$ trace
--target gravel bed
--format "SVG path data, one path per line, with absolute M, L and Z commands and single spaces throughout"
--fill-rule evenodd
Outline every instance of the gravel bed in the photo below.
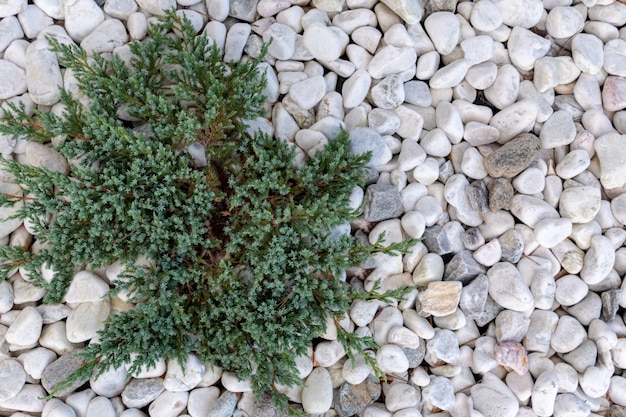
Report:
M 423 237 L 407 256 L 380 256 L 347 275 L 351 283 L 369 290 L 379 277 L 385 287 L 416 284 L 419 288 L 397 306 L 373 301 L 355 301 L 342 324 L 360 334 L 372 334 L 380 348 L 372 353 L 389 378 L 381 385 L 364 361 L 348 361 L 332 327 L 297 365 L 307 386 L 284 390 L 308 415 L 380 417 L 531 417 L 626 416 L 626 228 L 626 3 L 610 0 L 179 0 L 1 0 L 0 5 L 0 102 L 18 102 L 60 112 L 58 85 L 71 86 L 75 81 L 47 48 L 46 34 L 78 43 L 93 53 L 129 55 L 128 41 L 144 39 L 149 22 L 165 8 L 176 7 L 223 49 L 225 61 L 258 55 L 263 42 L 273 38 L 265 65 L 270 120 L 258 124 L 278 138 L 294 143 L 301 159 L 314 154 L 341 125 L 350 132 L 354 152 L 372 151 L 369 185 L 352 193 L 354 205 L 365 201 L 363 216 L 351 225 L 354 234 L 373 243 L 383 230 L 391 241 Z M 119 272 L 114 264 L 105 270 L 79 272 L 62 305 L 40 305 L 44 293 L 18 272 L 0 283 L 0 415 L 18 417 L 188 417 L 267 417 L 281 415 L 265 399 L 254 400 L 249 383 L 191 357 L 185 368 L 167 360 L 129 379 L 123 366 L 49 401 L 41 398 L 76 365 L 71 352 L 89 343 L 106 318 L 124 303 L 118 299 L 101 299 Z M 53 167 L 63 164 L 49 148 L 0 135 L 0 151 L 4 158 Z M 33 240 L 28 223 L 1 221 L 1 245 L 30 245 Z M 0 192 L 14 194 L 21 190 L 0 170 Z M 0 220 L 14 211 L 0 207 Z

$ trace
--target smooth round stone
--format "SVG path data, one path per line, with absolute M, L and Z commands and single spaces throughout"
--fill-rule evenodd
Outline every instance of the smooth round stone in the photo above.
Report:
M 418 211 L 411 211 L 404 214 L 401 220 L 401 225 L 403 230 L 409 237 L 414 238 L 419 238 L 423 235 L 425 228 L 425 220 L 423 215 Z
M 456 107 L 447 101 L 443 101 L 437 104 L 435 116 L 436 116 L 436 125 L 446 133 L 451 143 L 457 144 L 462 140 L 464 128 L 460 113 Z
M 220 393 L 219 389 L 216 387 L 205 387 L 203 388 L 196 388 L 190 392 L 187 402 L 187 411 L 192 417 L 208 415 L 219 397 Z
M 13 287 L 9 281 L 3 281 L 0 285 L 0 314 L 5 313 L 11 310 L 14 304 L 14 292 Z
M 347 34 L 339 28 L 323 26 L 316 24 L 308 27 L 303 34 L 303 45 L 313 56 L 317 60 L 325 62 L 337 60 L 342 54 L 349 42 L 349 38 Z
M 498 239 L 494 239 L 477 249 L 472 255 L 476 261 L 482 265 L 487 266 L 492 266 L 499 262 L 502 256 L 502 252 L 500 244 Z
M 436 128 L 427 133 L 420 141 L 420 145 L 427 155 L 439 157 L 444 157 L 450 154 L 451 148 L 451 144 L 446 133 L 442 129 Z
M 131 380 L 125 388 L 121 395 L 122 400 L 125 405 L 130 408 L 142 408 L 154 401 L 163 391 L 163 380 L 160 378 L 152 378 L 138 379 L 136 378 Z
M 273 58 L 284 60 L 290 59 L 294 55 L 296 47 L 296 33 L 290 26 L 279 23 L 273 23 L 263 34 L 263 40 L 266 42 L 272 39 L 272 43 L 268 46 L 268 52 Z
M 461 352 L 460 353 L 459 342 L 455 333 L 448 329 L 443 329 L 437 328 L 434 335 L 426 344 L 426 361 L 433 366 L 441 361 L 451 364 L 455 364 L 459 360 Z
M 614 39 L 607 42 L 604 47 L 604 55 L 603 68 L 608 74 L 622 77 L 626 76 L 626 71 L 625 67 L 626 63 L 626 41 L 619 39 Z
M 221 376 L 221 383 L 227 391 L 232 392 L 248 392 L 252 391 L 252 387 L 249 379 L 241 379 L 233 372 L 228 372 L 224 371 Z
M 50 51 L 48 41 L 41 39 L 35 41 L 28 46 L 25 57 L 26 63 L 26 82 L 28 86 L 30 96 L 35 103 L 43 105 L 52 105 L 58 102 L 61 96 L 59 87 L 63 85 L 63 81 L 57 58 L 54 52 Z
M 500 262 L 491 267 L 487 272 L 489 280 L 489 294 L 497 304 L 507 309 L 515 311 L 529 311 L 534 305 L 534 300 L 530 290 L 523 281 L 519 271 L 513 264 L 506 262 Z
M 523 223 L 532 228 L 533 228 L 542 220 L 550 218 L 560 218 L 559 213 L 554 208 L 544 201 L 536 197 L 518 194 L 511 199 L 511 213 Z
M 434 376 L 431 380 L 429 385 L 422 390 L 422 403 L 424 408 L 428 410 L 451 410 L 455 403 L 455 399 L 453 383 L 448 378 L 441 376 Z
M 489 122 L 489 125 L 495 127 L 500 132 L 500 136 L 497 142 L 504 144 L 521 134 L 530 131 L 536 120 L 538 109 L 536 104 L 531 99 L 524 99 L 502 110 L 493 116 Z
M 501 110 L 515 103 L 519 94 L 520 75 L 518 71 L 513 65 L 505 64 L 498 69 L 498 73 L 493 84 L 484 90 L 485 97 L 492 105 Z
M 581 71 L 591 74 L 596 74 L 601 70 L 604 57 L 603 45 L 602 40 L 594 35 L 585 33 L 580 33 L 573 38 L 571 43 L 572 55 L 575 63 Z
M 105 2 L 103 10 L 104 10 L 106 14 L 117 19 L 123 20 L 127 20 L 133 13 L 137 12 L 138 8 L 137 4 L 133 1 L 123 0 L 109 0 Z M 210 1 L 207 3 L 211 3 Z
M 622 406 L 626 407 L 626 378 L 618 376 L 613 376 L 610 381 L 610 385 L 608 393 L 614 403 Z
M 52 351 L 43 347 L 39 347 L 21 354 L 18 358 L 23 365 L 25 372 L 31 377 L 35 379 L 40 379 L 46 367 L 56 359 L 57 355 Z
M 587 151 L 583 149 L 573 149 L 557 164 L 555 171 L 558 176 L 563 179 L 570 179 L 581 173 L 589 167 L 591 160 Z
M 481 122 L 469 121 L 465 126 L 464 135 L 464 139 L 473 146 L 479 146 L 491 143 L 496 142 L 499 137 L 499 133 L 497 129 Z
M 559 320 L 550 342 L 550 346 L 558 353 L 566 353 L 570 352 L 579 346 L 586 337 L 586 332 L 583 326 L 574 318 L 565 314 Z
M 76 417 L 76 412 L 71 406 L 56 398 L 52 398 L 46 402 L 41 415 L 43 417 Z
M 205 369 L 203 363 L 194 355 L 190 354 L 182 368 L 177 360 L 169 360 L 167 364 L 167 369 L 164 380 L 164 389 L 174 392 L 189 391 L 199 384 L 202 379 Z
M 110 304 L 108 300 L 105 301 L 80 303 L 76 308 L 71 311 L 67 318 L 66 327 L 67 339 L 73 343 L 80 343 L 96 337 L 98 331 L 104 329 L 104 323 L 110 312 Z
M 545 219 L 536 224 L 534 231 L 535 240 L 542 246 L 548 248 L 552 248 L 569 236 L 572 231 L 572 220 L 565 218 L 552 218 L 548 219 Z
M 28 306 L 21 310 L 14 321 L 9 327 L 6 333 L 5 338 L 6 342 L 11 345 L 15 346 L 15 350 L 27 349 L 36 346 L 42 331 L 43 321 L 39 312 L 33 306 Z
M 69 0 L 64 3 L 64 27 L 67 32 L 74 41 L 80 42 L 100 24 L 105 18 L 102 10 L 94 0 Z M 138 4 L 143 8 L 144 4 Z M 143 1 L 139 3 L 145 3 Z
M 622 225 L 626 225 L 626 193 L 623 193 L 616 197 L 611 200 L 611 211 L 613 215 Z
M 469 85 L 477 90 L 483 90 L 494 84 L 498 71 L 498 67 L 492 62 L 485 62 L 473 66 L 468 69 L 466 73 L 465 78 Z
M 387 410 L 391 412 L 395 412 L 402 409 L 409 408 L 417 406 L 420 400 L 420 395 L 416 388 L 411 385 L 400 382 L 391 385 L 385 392 L 385 405 Z
M 384 141 L 379 133 L 368 127 L 357 127 L 350 132 L 350 137 L 351 141 L 350 148 L 350 152 L 357 154 L 365 153 L 372 150 L 373 156 L 366 166 L 371 167 L 382 165 L 388 162 L 392 157 L 391 151 Z
M 109 289 L 109 285 L 96 275 L 88 271 L 80 271 L 73 278 L 64 298 L 65 302 L 70 303 L 93 302 L 99 302 Z
M 414 169 L 413 174 L 414 179 L 419 183 L 425 185 L 430 185 L 434 183 L 438 178 L 439 174 L 439 165 L 437 161 L 433 158 L 428 157 L 424 161 Z M 429 220 L 427 220 L 427 225 L 432 226 L 436 220 L 432 220 L 431 216 L 425 215 L 425 219 L 429 216 Z
M 465 151 L 462 158 L 461 168 L 464 174 L 470 178 L 479 180 L 485 178 L 488 174 L 484 166 L 484 158 L 476 148 L 470 148 Z
M 311 109 L 319 103 L 326 94 L 326 84 L 324 78 L 321 76 L 315 76 L 299 82 L 293 83 L 289 88 L 289 94 L 293 101 L 303 110 L 307 110 Z
M 305 412 L 309 414 L 322 414 L 329 410 L 332 404 L 333 396 L 333 387 L 330 373 L 325 368 L 317 367 L 311 373 L 308 377 L 302 392 L 302 405 Z
M 361 355 L 356 354 L 354 363 L 350 360 L 345 361 L 342 370 L 342 375 L 345 380 L 350 384 L 357 385 L 361 383 L 366 380 L 368 376 L 372 373 L 372 368 L 365 360 Z
M 448 12 L 436 12 L 429 15 L 424 22 L 424 27 L 439 54 L 444 55 L 450 54 L 458 43 L 460 35 L 460 27 L 459 22 L 454 13 Z
M 535 63 L 535 69 L 533 81 L 535 86 L 540 93 L 545 93 L 550 89 L 560 85 L 564 85 L 572 82 L 576 80 L 580 74 L 580 70 L 576 65 L 571 57 L 563 56 L 557 57 L 545 57 L 538 59 Z
M 122 393 L 128 382 L 126 369 L 124 365 L 123 365 L 115 369 L 110 369 L 106 371 L 97 378 L 92 377 L 90 380 L 90 388 L 97 394 L 108 398 L 112 398 Z
M 588 285 L 576 275 L 566 275 L 556 280 L 556 289 L 554 295 L 554 299 L 560 304 L 567 307 L 578 303 L 586 296 L 589 291 Z
M 415 64 L 417 57 L 416 51 L 412 48 L 406 47 L 396 47 L 391 45 L 387 45 L 377 51 L 368 66 L 368 71 L 373 79 L 381 79 L 391 74 L 400 73 Z
M 148 24 L 147 19 L 144 13 L 140 12 L 135 12 L 130 15 L 127 20 L 127 24 L 126 24 L 130 38 L 133 40 L 140 40 L 144 38 L 147 34 Z M 224 36 L 222 37 L 221 48 L 223 51 L 223 41 L 225 38 L 225 27 L 224 29 Z M 208 24 L 206 28 L 211 28 Z M 215 36 L 210 38 L 215 39 Z M 214 22 L 217 24 L 218 22 Z
M 5 100 L 9 98 L 17 96 L 26 92 L 27 87 L 26 80 L 26 73 L 24 70 L 13 63 L 4 59 L 0 59 L 0 100 Z
M 504 310 L 498 314 L 495 321 L 495 335 L 498 342 L 503 342 L 507 341 L 516 342 L 520 342 L 525 335 L 530 325 L 530 319 L 523 313 L 510 310 Z
M 560 146 L 571 144 L 576 137 L 576 129 L 574 123 L 570 114 L 562 110 L 560 110 L 553 113 L 546 121 L 543 125 L 541 132 L 539 136 L 543 148 L 548 149 L 556 148 Z
M 543 11 L 543 3 L 539 0 L 492 0 L 501 12 L 504 24 L 510 27 L 519 26 L 523 28 L 530 28 L 536 25 L 541 19 Z
M 568 38 L 581 31 L 584 25 L 584 18 L 574 7 L 558 6 L 549 11 L 546 21 L 546 30 L 551 37 L 559 39 Z
M 595 75 L 583 72 L 575 83 L 573 91 L 574 97 L 580 106 L 585 110 L 602 107 L 602 99 L 599 82 Z M 578 142 L 575 138 L 576 146 Z
M 597 319 L 591 322 L 589 326 L 588 331 L 589 338 L 595 342 L 598 348 L 598 352 L 606 352 L 612 349 L 617 345 L 618 341 L 616 333 L 610 328 L 608 324 L 601 320 Z
M 538 194 L 542 192 L 545 186 L 545 175 L 543 171 L 536 167 L 529 167 L 520 173 L 512 182 L 513 187 L 520 193 L 530 195 Z
M 342 87 L 342 94 L 344 107 L 348 109 L 356 107 L 363 102 L 369 91 L 372 82 L 372 78 L 366 70 L 359 69 L 354 72 L 344 83 Z
M 116 48 L 125 44 L 128 43 L 128 36 L 123 23 L 115 19 L 110 19 L 102 22 L 89 34 L 85 37 L 81 43 L 81 47 L 86 50 L 88 54 L 111 52 Z
M 409 367 L 408 359 L 407 358 L 401 347 L 391 344 L 385 344 L 376 352 L 376 362 L 378 367 L 385 373 L 398 373 L 400 374 L 407 371 Z
M 165 390 L 151 403 L 148 410 L 151 417 L 177 417 L 186 408 L 188 400 L 189 394 L 188 392 L 173 392 Z
M 381 39 L 382 35 L 379 30 L 373 27 L 367 26 L 356 28 L 351 34 L 351 38 L 354 43 L 364 48 L 371 54 L 375 53 Z
M 622 77 L 610 76 L 605 79 L 602 89 L 602 102 L 606 110 L 611 111 L 617 111 L 626 108 L 626 78 Z M 614 119 L 614 123 L 617 128 L 617 124 Z
M 625 136 L 614 133 L 610 133 L 601 136 L 596 139 L 593 145 L 600 163 L 600 180 L 603 186 L 608 189 L 613 188 L 620 187 L 626 184 L 626 166 L 623 162 L 626 158 L 626 147 L 622 146 L 623 142 Z
M 397 74 L 393 74 L 386 77 L 372 88 L 370 91 L 370 95 L 373 102 L 378 108 L 385 109 L 393 109 L 404 103 L 405 95 L 402 78 Z
M 562 191 L 559 206 L 559 211 L 562 217 L 570 218 L 573 223 L 586 223 L 592 221 L 600 209 L 601 198 L 600 189 L 590 186 L 579 186 L 567 188 Z
M 550 416 L 553 414 L 554 406 L 554 402 L 558 392 L 558 376 L 552 371 L 544 371 L 536 379 L 531 398 L 533 411 L 539 416 Z
M 478 411 L 485 417 L 514 417 L 518 415 L 519 407 L 519 403 L 517 397 L 505 383 L 492 373 L 488 372 L 483 377 L 481 383 L 473 385 L 470 390 L 474 408 Z
M 459 59 L 439 69 L 433 74 L 429 84 L 434 89 L 443 89 L 455 87 L 464 79 L 470 66 L 469 62 L 464 59 Z
M 5 401 L 17 396 L 24 385 L 26 380 L 26 374 L 22 365 L 17 361 L 13 359 L 5 359 L 0 362 L 0 401 Z
M 393 111 L 380 108 L 375 108 L 367 115 L 369 127 L 373 128 L 382 135 L 393 135 L 401 125 L 400 117 Z M 408 169 L 399 168 L 404 172 Z M 319 113 L 319 107 L 318 109 L 318 115 Z
M 427 159 L 426 153 L 422 147 L 415 141 L 408 139 L 402 141 L 400 153 L 398 157 L 398 161 L 400 170 L 404 171 L 408 171 L 417 167 L 423 163 Z
M 610 379 L 613 373 L 613 370 L 610 371 L 606 368 L 602 366 L 592 366 L 587 368 L 579 379 L 579 383 L 581 388 L 585 394 L 592 398 L 596 398 L 604 396 L 609 389 L 611 381 Z
M 490 32 L 499 28 L 502 24 L 502 16 L 500 11 L 496 5 L 490 0 L 481 0 L 473 4 L 474 6 L 471 11 L 470 19 L 469 20 L 472 26 L 477 30 L 483 32 Z
M 615 252 L 610 240 L 606 237 L 602 235 L 595 235 L 591 240 L 591 245 L 584 257 L 583 267 L 580 272 L 580 276 L 583 281 L 589 285 L 597 284 L 603 280 L 609 273 L 613 267 L 615 260 Z
M 379 346 L 387 343 L 388 333 L 392 328 L 403 325 L 403 321 L 402 314 L 398 308 L 389 306 L 384 308 L 373 321 L 371 325 L 371 328 L 374 339 Z

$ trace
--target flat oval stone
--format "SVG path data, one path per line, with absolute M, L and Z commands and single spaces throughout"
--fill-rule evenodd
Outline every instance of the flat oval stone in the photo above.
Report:
M 484 417 L 515 417 L 519 410 L 519 403 L 515 395 L 506 384 L 493 374 L 488 372 L 483 377 L 481 383 L 473 385 L 470 390 L 475 409 L 481 413 Z
M 529 166 L 532 162 L 538 158 L 541 145 L 539 139 L 534 134 L 526 133 L 518 136 L 514 139 L 506 143 L 498 149 L 490 153 L 485 159 L 485 167 L 490 176 L 494 178 L 503 177 L 511 177 L 517 175 Z
M 322 414 L 329 410 L 332 404 L 333 398 L 333 388 L 330 373 L 324 367 L 316 367 L 307 378 L 306 383 L 302 392 L 302 405 L 305 412 L 311 414 Z
M 507 262 L 500 262 L 493 266 L 486 272 L 489 279 L 489 294 L 497 304 L 505 308 L 516 311 L 527 311 L 533 308 L 534 304 L 534 299 L 530 290 L 523 281 L 520 273 L 515 266 Z

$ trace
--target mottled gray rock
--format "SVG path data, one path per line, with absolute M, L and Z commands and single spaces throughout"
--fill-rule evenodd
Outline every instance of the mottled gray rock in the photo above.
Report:
M 490 176 L 494 178 L 503 177 L 512 177 L 518 174 L 528 167 L 530 164 L 538 158 L 541 146 L 539 138 L 531 133 L 523 133 L 489 154 L 485 159 L 485 167 Z
M 464 284 L 468 283 L 477 276 L 485 273 L 485 267 L 477 262 L 473 257 L 471 251 L 467 250 L 463 250 L 455 255 L 445 267 L 444 280 L 454 280 L 462 282 Z
M 601 317 L 604 322 L 609 323 L 614 319 L 617 312 L 619 308 L 619 300 L 621 299 L 622 289 L 611 289 L 601 293 L 602 308 L 601 313 Z
M 409 362 L 409 368 L 413 369 L 420 365 L 424 359 L 425 351 L 425 342 L 421 337 L 419 340 L 419 347 L 415 348 L 403 347 L 402 349 Z
M 236 393 L 228 391 L 225 391 L 218 399 L 214 404 L 212 408 L 206 416 L 207 417 L 228 417 L 232 416 L 236 406 L 239 399 Z
M 142 408 L 154 401 L 164 390 L 162 378 L 135 378 L 130 381 L 123 391 L 121 395 L 122 400 L 125 405 L 130 408 Z
M 594 319 L 600 319 L 602 307 L 601 296 L 593 292 L 589 292 L 582 300 L 574 305 L 564 308 L 568 313 L 576 318 L 579 322 L 585 326 L 589 325 Z
M 523 252 L 524 246 L 524 242 L 522 237 L 518 231 L 513 229 L 506 232 L 497 239 L 500 243 L 502 254 L 501 260 L 505 262 L 517 263 L 521 257 Z
M 344 382 L 340 387 L 335 400 L 335 410 L 340 417 L 349 417 L 354 415 L 358 415 L 367 407 L 379 398 L 382 391 L 380 384 L 375 376 L 369 375 L 366 380 L 359 384 L 355 385 Z
M 89 379 L 78 380 L 68 388 L 57 392 L 53 392 L 54 386 L 65 380 L 71 374 L 85 364 L 85 360 L 77 356 L 78 350 L 69 354 L 62 355 L 56 360 L 48 365 L 42 374 L 41 383 L 48 393 L 52 394 L 56 397 L 63 397 L 73 392 Z
M 461 240 L 465 248 L 474 251 L 486 243 L 484 237 L 478 228 L 472 228 L 465 229 L 465 232 L 461 236 Z
M 488 295 L 485 305 L 483 313 L 478 317 L 474 319 L 476 325 L 481 327 L 487 325 L 493 321 L 504 308 L 497 303 Z
M 479 180 L 480 181 L 474 181 L 468 186 L 466 186 L 465 190 L 469 200 L 470 204 L 475 211 L 481 212 L 485 212 L 489 210 L 489 194 L 486 186 L 484 182 Z
M 379 133 L 374 129 L 367 127 L 356 127 L 350 133 L 350 141 L 349 152 L 356 154 L 363 154 L 368 152 L 372 152 L 372 157 L 366 165 L 368 167 L 374 167 L 385 164 L 393 157 L 391 151 Z
M 459 304 L 460 307 L 469 319 L 474 319 L 480 317 L 484 311 L 488 296 L 488 277 L 484 274 L 482 274 L 473 279 L 473 280 L 463 287 Z
M 364 198 L 366 202 L 364 210 L 364 215 L 367 222 L 377 222 L 397 217 L 401 215 L 403 211 L 402 198 L 396 186 L 381 184 L 373 184 L 367 187 Z
M 451 252 L 452 246 L 445 231 L 441 226 L 436 225 L 431 227 L 426 228 L 423 235 L 424 239 L 424 243 L 427 248 L 431 252 L 441 255 L 443 255 Z
M 503 178 L 497 178 L 489 184 L 488 190 L 489 192 L 489 207 L 491 211 L 505 210 L 509 210 L 511 205 L 511 200 L 514 195 L 514 190 L 510 181 Z

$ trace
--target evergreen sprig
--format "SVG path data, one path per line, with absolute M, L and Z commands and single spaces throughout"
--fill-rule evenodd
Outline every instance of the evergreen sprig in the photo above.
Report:
M 290 144 L 261 133 L 248 134 L 246 122 L 263 116 L 265 78 L 256 68 L 268 49 L 266 44 L 259 59 L 225 64 L 219 49 L 206 36 L 198 36 L 190 22 L 171 10 L 150 27 L 148 40 L 129 44 L 133 56 L 128 63 L 117 57 L 89 56 L 82 48 L 47 38 L 60 61 L 76 78 L 84 96 L 80 100 L 62 88 L 63 115 L 36 110 L 31 118 L 24 107 L 10 104 L 0 123 L 0 132 L 45 143 L 55 136 L 60 139 L 55 149 L 71 162 L 69 174 L 7 160 L 2 162 L 28 197 L 2 196 L 0 205 L 24 202 L 14 217 L 30 221 L 43 249 L 31 253 L 30 248 L 0 247 L 0 271 L 7 274 L 20 266 L 36 284 L 47 289 L 46 302 L 61 301 L 77 269 L 105 267 L 119 261 L 125 272 L 108 295 L 127 290 L 131 309 L 109 316 L 97 342 L 89 345 L 80 354 L 87 364 L 69 378 L 66 384 L 129 363 L 131 374 L 166 357 L 184 363 L 189 353 L 251 381 L 255 393 L 273 392 L 276 404 L 287 406 L 287 400 L 275 387 L 302 384 L 294 364 L 297 357 L 308 353 L 313 339 L 324 333 L 328 317 L 339 320 L 355 298 L 399 299 L 411 289 L 361 294 L 344 282 L 344 270 L 358 265 L 374 253 L 402 253 L 416 242 L 410 240 L 401 244 L 365 246 L 350 235 L 335 236 L 331 231 L 358 217 L 359 211 L 350 208 L 349 195 L 356 185 L 362 186 L 369 154 L 358 155 L 348 152 L 350 139 L 345 130 L 301 166 L 294 166 L 295 151 Z M 359 338 L 341 329 L 339 339 L 350 354 L 376 348 L 372 340 Z M 191 148 L 203 150 L 204 164 L 192 155 Z M 43 267 L 53 270 L 51 281 L 41 276 Z

